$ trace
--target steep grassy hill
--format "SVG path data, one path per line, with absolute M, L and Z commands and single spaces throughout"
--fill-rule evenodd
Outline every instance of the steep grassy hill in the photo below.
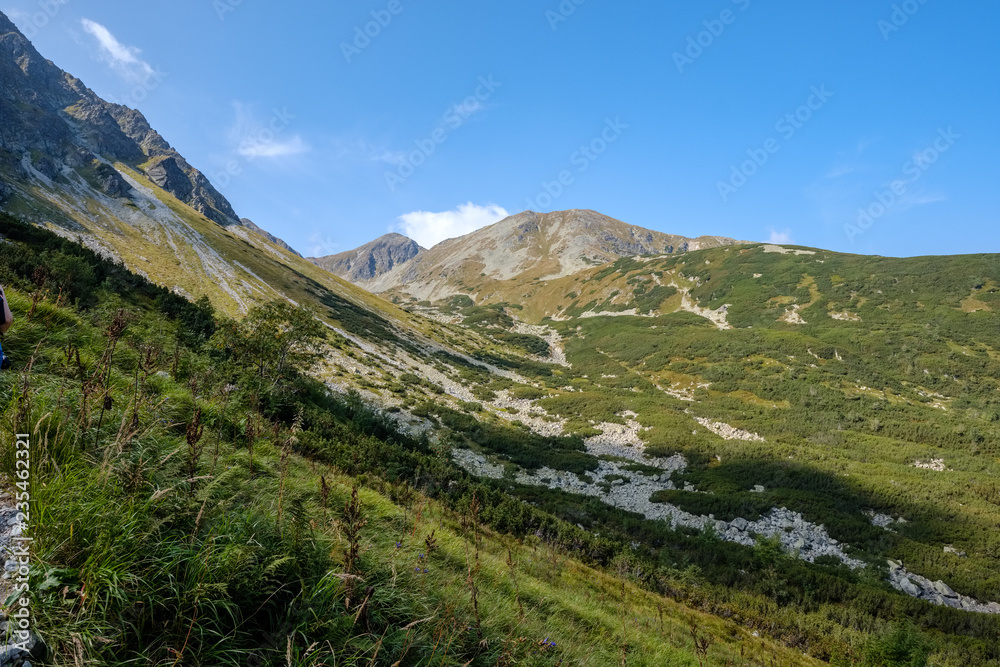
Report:
M 652 572 L 621 537 L 600 538 L 506 494 L 501 487 L 471 478 L 453 463 L 444 442 L 407 435 L 353 396 L 335 395 L 305 373 L 316 364 L 326 330 L 304 311 L 282 303 L 253 310 L 241 321 L 219 316 L 205 300 L 195 304 L 53 234 L 6 219 L 0 251 L 0 275 L 17 322 L 3 342 L 15 370 L 0 374 L 0 420 L 8 433 L 29 433 L 30 475 L 25 479 L 11 438 L 0 446 L 0 469 L 32 498 L 26 533 L 32 537 L 29 590 L 5 601 L 9 613 L 27 597 L 34 630 L 48 646 L 46 664 L 325 665 L 782 665 L 820 665 L 820 661 L 768 635 L 767 627 L 699 603 L 699 584 Z M 913 632 L 890 630 L 867 651 L 898 645 Z

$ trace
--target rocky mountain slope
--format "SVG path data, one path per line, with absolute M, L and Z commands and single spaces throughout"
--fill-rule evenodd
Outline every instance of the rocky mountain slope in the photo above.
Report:
M 363 285 L 391 271 L 396 267 L 413 259 L 427 251 L 411 239 L 396 233 L 389 233 L 353 250 L 333 255 L 311 259 L 315 264 L 340 277 L 353 283 Z
M 283 297 L 307 303 L 328 294 L 357 306 L 363 304 L 398 322 L 409 316 L 307 262 L 280 239 L 238 215 L 222 194 L 151 126 L 139 111 L 104 101 L 80 81 L 41 56 L 7 17 L 0 13 L 0 168 L 0 209 L 51 228 L 123 263 L 134 271 L 193 299 L 205 295 L 225 312 L 245 312 L 254 302 Z
M 465 293 L 478 304 L 494 302 L 512 297 L 517 288 L 538 281 L 550 281 L 626 256 L 676 253 L 734 244 L 734 239 L 706 236 L 694 239 L 647 230 L 586 209 L 548 213 L 524 212 L 459 238 L 448 240 L 383 274 L 357 283 L 373 292 L 391 294 L 422 301 L 434 301 Z
M 193 167 L 155 131 L 139 111 L 102 100 L 80 81 L 41 56 L 7 17 L 0 13 L 0 113 L 4 121 L 0 129 L 0 155 L 7 199 L 14 195 L 29 200 L 34 198 L 29 189 L 19 187 L 19 183 L 63 181 L 77 175 L 108 197 L 125 198 L 133 187 L 113 167 L 113 163 L 120 162 L 128 165 L 199 213 L 221 225 L 239 225 L 239 220 L 232 207 L 200 171 Z
M 769 623 L 754 629 L 828 660 L 830 634 L 842 644 L 895 620 L 913 618 L 942 642 L 940 665 L 999 664 L 1000 538 L 1000 385 L 1000 257 L 992 255 L 894 260 L 715 238 L 687 239 L 643 230 L 592 212 L 526 213 L 420 253 L 376 276 L 398 258 L 374 250 L 349 267 L 374 276 L 364 285 L 404 304 L 404 309 L 330 274 L 229 213 L 225 205 L 152 130 L 139 131 L 138 113 L 109 106 L 45 60 L 7 22 L 0 24 L 4 120 L 0 128 L 4 210 L 86 244 L 192 300 L 205 295 L 222 311 L 236 315 L 273 298 L 311 307 L 332 332 L 317 377 L 339 393 L 382 411 L 409 438 L 423 442 L 441 465 L 458 464 L 504 502 L 490 517 L 500 527 L 534 507 L 580 529 L 572 538 L 629 579 L 742 623 L 764 611 Z M 29 272 L 15 298 L 20 314 L 33 307 Z M 451 493 L 416 474 L 413 488 Z M 31 346 L 11 336 L 9 349 L 30 355 Z M 546 550 L 549 523 L 531 528 Z M 395 480 L 398 471 L 373 470 L 373 478 Z M 31 245 L 31 235 L 20 228 L 18 243 Z M 17 226 L 0 215 L 0 233 Z
M 242 226 L 251 231 L 263 237 L 270 242 L 295 255 L 301 257 L 301 254 L 281 239 L 277 237 L 255 224 L 253 221 L 246 218 L 241 218 L 240 221 Z

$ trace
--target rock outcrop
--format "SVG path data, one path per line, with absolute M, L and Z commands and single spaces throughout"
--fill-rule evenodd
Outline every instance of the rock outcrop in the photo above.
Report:
M 239 218 L 228 201 L 201 172 L 194 168 L 151 127 L 140 111 L 104 101 L 80 81 L 41 56 L 8 18 L 0 13 L 0 122 L 0 172 L 27 176 L 18 164 L 27 156 L 33 169 L 53 181 L 65 167 L 77 171 L 91 167 L 94 158 L 109 165 L 120 162 L 145 173 L 157 184 L 206 217 L 223 226 L 239 224 Z M 121 197 L 127 192 L 124 182 L 105 171 L 97 177 L 102 183 L 97 187 L 110 197 Z
M 909 595 L 935 604 L 973 612 L 993 614 L 1000 614 L 1000 603 L 994 602 L 984 603 L 956 592 L 943 581 L 932 581 L 925 577 L 908 572 L 899 561 L 889 560 L 889 581 L 894 588 Z
M 348 281 L 362 285 L 390 271 L 427 251 L 410 238 L 396 233 L 390 233 L 351 251 L 323 257 L 311 259 L 315 264 Z

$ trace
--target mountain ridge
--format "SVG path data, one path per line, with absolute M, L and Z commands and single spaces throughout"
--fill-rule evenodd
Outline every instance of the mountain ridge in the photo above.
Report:
M 678 254 L 700 249 L 735 245 L 744 242 L 717 236 L 685 237 L 642 228 L 593 211 L 576 209 L 549 213 L 526 211 L 460 237 L 449 239 L 384 273 L 357 284 L 372 292 L 415 301 L 438 301 L 457 295 L 467 295 L 477 303 L 489 303 L 507 299 L 520 301 L 525 297 L 527 286 L 554 281 L 624 257 Z M 524 296 L 512 299 L 513 294 L 519 291 Z
M 302 256 L 281 239 L 236 213 L 229 201 L 154 128 L 140 111 L 103 100 L 77 78 L 43 57 L 9 19 L 0 12 L 0 137 L 0 209 L 49 227 L 127 265 L 131 269 L 188 296 L 210 295 L 225 311 L 246 310 L 251 302 L 266 294 L 280 295 L 288 276 L 263 279 L 248 267 L 245 242 L 260 256 L 284 262 L 288 254 L 300 260 Z M 367 299 L 348 287 L 329 283 L 333 290 Z M 177 271 L 188 264 L 199 265 L 200 271 Z
M 241 224 L 229 201 L 210 183 L 203 173 L 191 166 L 148 122 L 138 110 L 103 100 L 78 79 L 43 57 L 7 17 L 0 13 L 0 113 L 7 121 L 0 130 L 0 148 L 5 154 L 9 176 L 29 177 L 32 169 L 56 180 L 64 167 L 77 170 L 119 160 L 137 168 L 154 182 L 206 217 L 223 226 Z M 108 173 L 102 184 L 104 193 L 119 196 L 128 190 L 125 184 Z M 24 118 L 23 111 L 32 111 L 31 121 Z M 43 154 L 32 155 L 33 150 Z
M 356 284 L 370 281 L 427 251 L 415 241 L 399 233 L 389 233 L 350 251 L 322 257 L 309 258 L 309 260 L 337 276 Z

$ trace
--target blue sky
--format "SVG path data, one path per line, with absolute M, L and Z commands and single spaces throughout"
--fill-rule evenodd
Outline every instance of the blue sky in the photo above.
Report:
M 352 248 L 390 230 L 406 232 L 426 246 L 524 210 L 594 209 L 630 223 L 671 233 L 782 241 L 843 251 L 897 256 L 1000 251 L 996 157 L 1000 156 L 1000 5 L 979 0 L 843 0 L 839 2 L 736 0 L 613 3 L 605 0 L 482 1 L 370 0 L 348 3 L 263 3 L 258 0 L 175 0 L 166 4 L 118 0 L 0 0 L 0 6 L 44 54 L 102 96 L 140 109 L 168 141 L 212 179 L 237 210 L 307 254 L 328 254 Z

